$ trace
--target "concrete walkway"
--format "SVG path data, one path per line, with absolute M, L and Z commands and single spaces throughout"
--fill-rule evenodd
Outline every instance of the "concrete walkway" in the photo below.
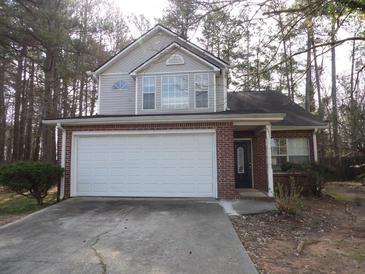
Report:
M 238 238 L 229 219 L 215 200 L 198 201 L 194 200 L 147 199 L 83 198 L 73 198 L 55 205 L 12 224 L 0 228 L 0 273 L 48 273 L 165 273 L 227 273 L 231 274 L 258 273 Z
M 219 201 L 220 205 L 224 208 L 225 212 L 229 215 L 243 215 L 256 214 L 263 213 L 276 210 L 276 205 L 274 201 L 259 199 L 242 199 L 238 200 L 221 200 Z

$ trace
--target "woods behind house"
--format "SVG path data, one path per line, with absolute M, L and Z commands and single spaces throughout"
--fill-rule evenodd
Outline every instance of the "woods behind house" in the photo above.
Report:
M 207 50 L 231 64 L 230 91 L 279 90 L 322 119 L 328 120 L 330 126 L 319 134 L 319 148 L 323 157 L 338 161 L 343 157 L 365 155 L 365 51 L 364 22 L 365 2 L 361 0 L 349 1 L 304 0 L 298 1 L 263 1 L 224 0 L 218 1 L 170 0 L 169 5 L 156 20 L 188 40 L 197 41 Z M 153 26 L 143 15 L 126 15 L 110 1 L 85 0 L 0 0 L 0 163 L 21 160 L 40 160 L 55 163 L 56 134 L 53 127 L 42 125 L 42 119 L 48 118 L 96 115 L 97 81 L 87 73 L 100 65 L 129 43 Z

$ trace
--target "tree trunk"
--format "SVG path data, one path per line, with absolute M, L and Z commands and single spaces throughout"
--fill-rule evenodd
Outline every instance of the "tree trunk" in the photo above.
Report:
M 55 118 L 54 113 L 52 95 L 55 92 L 54 88 L 55 84 L 54 74 L 56 58 L 55 48 L 47 48 L 45 61 L 44 68 L 45 83 L 44 96 L 44 100 L 42 106 L 42 119 L 47 118 Z M 55 136 L 54 132 L 55 130 L 54 126 L 50 126 L 42 124 L 42 144 L 41 159 L 47 162 L 54 163 L 56 159 L 55 150 Z
M 32 157 L 31 153 L 32 151 L 32 141 L 33 137 L 32 130 L 33 126 L 34 104 L 34 82 L 35 66 L 34 61 L 31 62 L 30 71 L 29 81 L 28 98 L 28 104 L 26 122 L 25 137 L 24 158 L 26 160 L 30 160 Z
M 310 35 L 310 31 L 308 25 L 307 28 L 307 49 L 306 68 L 306 79 L 305 98 L 305 108 L 307 111 L 311 111 L 311 102 L 312 84 L 311 65 L 311 52 L 310 48 L 311 46 Z
M 14 111 L 14 115 L 13 122 L 14 120 L 13 130 L 13 144 L 12 161 L 15 161 L 20 159 L 20 146 L 19 142 L 20 136 L 20 119 L 21 101 L 21 97 L 23 86 L 22 80 L 23 70 L 23 65 L 24 57 L 26 53 L 26 48 L 27 47 L 23 46 L 18 57 L 18 61 L 16 74 L 15 87 L 15 94 Z
M 6 117 L 5 96 L 5 63 L 6 62 L 1 59 L 0 60 L 0 163 L 4 162 L 5 160 L 5 148 L 6 128 Z
M 332 111 L 333 134 L 333 139 L 334 153 L 336 158 L 340 158 L 339 142 L 338 123 L 338 114 L 337 101 L 336 72 L 336 50 L 335 46 L 336 46 L 335 42 L 336 38 L 336 20 L 332 18 L 331 33 L 331 44 L 332 42 L 331 49 L 331 89 Z

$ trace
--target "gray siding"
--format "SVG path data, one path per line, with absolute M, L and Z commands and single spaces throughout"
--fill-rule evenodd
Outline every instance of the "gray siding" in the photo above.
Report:
M 222 111 L 224 111 L 224 107 L 226 103 L 225 100 L 224 89 L 226 85 L 227 82 L 225 80 L 223 74 L 218 74 L 216 78 L 216 91 L 217 95 L 216 100 L 216 106 L 217 104 L 216 110 L 217 112 Z
M 173 72 L 181 72 L 201 70 L 202 71 L 212 71 L 212 67 L 194 58 L 187 54 L 183 51 L 178 49 L 174 49 L 167 53 L 163 56 L 157 60 L 156 60 L 146 68 L 139 73 L 150 73 Z M 184 64 L 178 65 L 166 65 L 167 59 L 173 54 L 178 54 L 182 56 L 184 60 Z
M 214 78 L 215 74 L 212 72 L 209 73 L 208 101 L 208 108 L 195 108 L 195 94 L 194 83 L 195 73 L 182 73 L 170 74 L 173 75 L 188 75 L 189 83 L 188 82 L 189 92 L 189 107 L 185 109 L 161 109 L 161 79 L 163 75 L 162 74 L 150 75 L 147 76 L 154 76 L 156 80 L 156 103 L 155 110 L 143 110 L 142 87 L 142 83 L 143 75 L 138 75 L 137 78 L 138 83 L 137 98 L 138 114 L 143 114 L 166 113 L 179 113 L 184 112 L 188 113 L 199 112 L 214 112 Z
M 111 75 L 101 75 L 100 78 L 99 108 L 99 114 L 104 115 L 115 115 L 119 114 L 122 115 L 126 115 L 135 114 L 135 81 L 130 75 L 122 74 L 115 74 Z M 129 86 L 128 90 L 118 90 L 112 89 L 113 84 L 119 80 L 123 80 L 127 82 Z
M 214 78 L 216 74 L 216 103 L 217 107 L 216 111 L 224 111 L 224 99 L 223 78 L 219 73 L 215 74 L 210 66 L 192 57 L 183 51 L 175 49 L 170 53 L 163 56 L 158 60 L 154 61 L 149 67 L 145 68 L 142 72 L 156 77 L 157 90 L 156 91 L 156 110 L 142 110 L 142 76 L 141 74 L 134 78 L 129 75 L 129 72 L 141 64 L 174 41 L 174 37 L 162 32 L 154 36 L 149 39 L 144 41 L 137 47 L 127 52 L 105 71 L 100 76 L 100 88 L 98 102 L 100 115 L 131 115 L 135 114 L 135 103 L 136 79 L 139 81 L 137 90 L 138 102 L 137 108 L 138 114 L 166 113 L 189 112 L 214 112 Z M 189 74 L 189 108 L 185 109 L 173 110 L 161 109 L 161 76 L 163 72 L 178 74 Z M 195 108 L 194 71 L 209 71 L 209 108 Z M 177 52 L 184 57 L 185 65 L 166 65 L 166 61 L 171 54 Z M 128 82 L 129 86 L 128 90 L 113 90 L 112 87 L 117 80 L 124 80 Z
M 120 57 L 120 59 L 107 69 L 103 74 L 114 73 L 128 73 L 135 68 L 164 48 L 172 42 L 175 41 L 173 37 L 168 35 L 165 33 L 160 32 L 158 35 L 153 36 L 149 39 L 144 41 L 137 47 L 130 51 L 128 51 Z

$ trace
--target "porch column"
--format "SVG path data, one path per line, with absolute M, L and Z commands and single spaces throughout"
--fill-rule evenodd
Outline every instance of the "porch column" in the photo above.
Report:
M 267 125 L 265 126 L 266 136 L 266 159 L 267 171 L 268 191 L 268 195 L 269 197 L 273 197 L 274 196 L 273 177 L 271 149 L 271 125 Z
M 318 155 L 317 140 L 317 130 L 316 128 L 313 132 L 313 151 L 314 161 L 317 162 L 318 162 Z
M 65 168 L 65 159 L 66 153 L 65 155 L 66 143 L 66 133 L 64 128 L 59 124 L 57 124 L 58 136 L 61 140 L 61 145 L 57 147 L 59 151 L 57 153 L 58 157 L 58 161 L 61 167 L 64 168 Z M 65 174 L 62 175 L 60 186 L 60 197 L 61 201 L 64 197 L 65 191 Z

